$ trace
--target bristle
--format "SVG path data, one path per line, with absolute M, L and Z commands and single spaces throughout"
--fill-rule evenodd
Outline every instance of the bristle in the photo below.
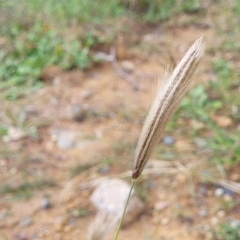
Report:
M 154 148 L 160 140 L 162 134 L 165 127 L 173 114 L 179 105 L 180 102 L 188 89 L 188 87 L 191 82 L 191 78 L 199 62 L 200 57 L 203 55 L 204 49 L 204 44 L 202 44 L 202 36 L 192 45 L 186 54 L 177 66 L 171 75 L 167 75 L 168 79 L 163 81 L 154 100 L 148 115 L 145 121 L 141 135 L 139 139 L 135 154 L 133 169 L 132 178 L 135 179 L 139 177 L 151 154 Z

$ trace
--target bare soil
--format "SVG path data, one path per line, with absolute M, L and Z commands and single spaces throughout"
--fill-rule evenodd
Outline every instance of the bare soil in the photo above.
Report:
M 44 180 L 56 182 L 56 187 L 43 186 L 31 189 L 31 197 L 26 199 L 23 192 L 23 198 L 9 193 L 1 194 L 0 201 L 0 239 L 18 239 L 81 240 L 87 239 L 87 230 L 97 213 L 89 201 L 92 188 L 81 190 L 79 186 L 92 180 L 106 176 L 110 176 L 131 170 L 134 148 L 140 133 L 143 122 L 154 94 L 153 89 L 157 82 L 164 74 L 164 67 L 171 64 L 171 60 L 165 50 L 169 50 L 177 62 L 195 39 L 203 35 L 207 44 L 212 41 L 213 29 L 194 26 L 196 27 L 181 27 L 164 30 L 160 28 L 147 34 L 140 36 L 143 40 L 137 47 L 132 44 L 126 44 L 122 50 L 126 53 L 124 59 L 119 59 L 120 64 L 127 60 L 133 64 L 133 71 L 132 75 L 143 88 L 136 92 L 130 84 L 116 74 L 110 63 L 105 63 L 95 67 L 88 71 L 74 70 L 67 72 L 62 72 L 54 67 L 46 70 L 43 77 L 47 81 L 45 87 L 33 94 L 29 94 L 26 98 L 19 100 L 17 104 L 9 102 L 0 106 L 2 113 L 7 109 L 16 114 L 20 111 L 26 111 L 27 119 L 31 119 L 43 125 L 38 130 L 39 140 L 34 140 L 28 136 L 22 139 L 6 143 L 2 142 L 2 148 L 10 152 L 6 157 L 0 160 L 0 181 L 2 186 L 7 185 L 13 192 L 21 187 L 23 183 Z M 223 205 L 224 199 L 214 196 L 215 186 L 203 184 L 194 175 L 189 182 L 189 176 L 180 170 L 177 174 L 151 174 L 139 182 L 140 190 L 145 206 L 145 211 L 135 222 L 122 230 L 119 239 L 170 239 L 174 240 L 213 239 L 211 229 L 218 223 L 230 217 L 236 217 L 239 212 L 230 210 Z M 187 137 L 176 134 L 173 149 L 179 156 L 175 161 L 185 166 L 194 166 L 198 169 L 201 157 L 195 156 L 195 146 Z M 196 83 L 207 81 L 209 77 L 210 56 L 206 54 L 195 76 Z M 58 144 L 59 135 L 70 132 L 74 135 L 74 140 L 78 144 L 62 149 Z M 88 170 L 73 177 L 73 170 L 87 164 L 97 164 Z M 49 199 L 51 207 L 45 209 L 42 205 L 45 198 Z M 162 202 L 168 202 L 167 207 L 158 209 Z M 194 186 L 195 194 L 192 193 L 191 182 Z M 206 210 L 206 214 L 200 214 L 200 210 Z M 201 192 L 202 186 L 207 191 Z M 113 239 L 113 234 L 106 238 Z M 158 157 L 156 152 L 154 158 Z M 238 199 L 234 194 L 233 198 Z

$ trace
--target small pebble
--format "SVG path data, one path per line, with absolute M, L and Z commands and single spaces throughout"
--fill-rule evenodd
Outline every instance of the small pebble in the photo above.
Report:
M 205 139 L 199 138 L 198 137 L 195 141 L 196 144 L 198 148 L 202 148 L 206 147 L 207 144 Z
M 116 117 L 116 113 L 113 111 L 112 111 L 107 114 L 108 118 L 112 119 Z
M 201 187 L 199 191 L 200 194 L 204 196 L 207 195 L 207 189 L 205 187 Z
M 61 83 L 61 78 L 57 77 L 55 77 L 54 79 L 53 77 L 52 84 L 55 86 L 62 84 Z
M 194 219 L 191 217 L 187 216 L 183 216 L 182 218 L 181 216 L 181 221 L 189 226 L 193 225 L 194 223 Z
M 40 231 L 40 233 L 42 236 L 46 236 L 49 235 L 50 232 L 48 228 L 44 226 L 43 226 Z
M 77 222 L 76 218 L 73 217 L 69 219 L 68 223 L 69 225 L 73 225 Z
M 14 235 L 14 239 L 21 240 L 28 240 L 29 238 L 28 234 L 26 233 L 28 232 L 22 232 L 18 233 Z
M 28 105 L 24 107 L 25 113 L 31 116 L 34 116 L 38 114 L 37 110 L 36 110 L 35 106 L 31 105 Z
M 75 132 L 69 131 L 62 131 L 61 133 L 57 135 L 56 140 L 58 148 L 63 149 L 61 150 L 66 150 L 71 149 L 75 147 L 76 147 L 76 138 L 77 134 Z
M 50 200 L 48 198 L 44 198 L 41 204 L 42 209 L 45 210 L 51 208 L 52 205 L 51 204 Z
M 62 227 L 66 225 L 68 221 L 68 217 L 64 216 L 58 216 L 56 219 L 56 226 L 61 226 Z
M 163 225 L 167 225 L 170 221 L 170 219 L 168 218 L 163 218 L 161 221 L 162 226 Z
M 20 220 L 19 225 L 21 227 L 25 227 L 29 226 L 32 222 L 32 219 L 29 217 L 24 217 L 24 218 Z
M 99 169 L 99 173 L 104 175 L 108 173 L 110 169 L 111 168 L 107 165 L 105 165 Z
M 214 193 L 216 197 L 220 197 L 223 196 L 224 193 L 224 189 L 222 188 L 217 188 Z
M 72 111 L 73 119 L 78 122 L 81 122 L 85 120 L 87 116 L 88 107 L 85 106 L 75 105 L 72 107 Z
M 98 79 L 100 75 L 99 73 L 93 73 L 89 74 L 89 78 L 90 77 L 93 79 Z
M 174 138 L 171 136 L 167 136 L 163 137 L 163 140 L 164 144 L 169 145 L 170 146 L 174 144 L 175 142 Z
M 153 41 L 155 37 L 154 34 L 147 34 L 143 36 L 142 40 L 145 42 L 152 42 Z
M 225 194 L 231 196 L 233 196 L 233 191 L 232 191 L 229 189 L 225 188 Z
M 158 202 L 154 205 L 154 209 L 159 212 L 166 208 L 170 205 L 170 203 L 166 201 L 162 201 L 164 202 Z
M 218 222 L 218 218 L 217 217 L 213 217 L 211 220 L 211 224 L 214 225 L 216 225 Z
M 78 209 L 74 208 L 76 209 L 72 209 L 71 214 L 72 216 L 76 218 L 79 217 L 80 213 Z
M 200 209 L 198 213 L 199 216 L 201 217 L 205 217 L 209 214 L 208 213 L 206 209 Z
M 220 218 L 226 217 L 224 216 L 226 215 L 225 211 L 221 210 L 217 212 L 217 216 Z
M 128 72 L 133 72 L 134 68 L 134 64 L 131 62 L 127 60 L 123 60 L 121 64 L 123 69 Z
M 90 90 L 84 90 L 81 94 L 82 99 L 86 99 L 90 98 L 93 94 L 94 93 Z
M 25 137 L 26 137 L 26 133 L 20 128 L 14 127 L 8 127 L 8 135 L 3 136 L 2 140 L 7 143 L 13 141 L 17 141 Z

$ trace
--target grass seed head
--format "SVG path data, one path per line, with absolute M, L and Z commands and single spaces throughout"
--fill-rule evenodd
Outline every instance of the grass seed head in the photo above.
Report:
M 151 107 L 148 115 L 145 121 L 141 135 L 138 142 L 135 154 L 132 176 L 132 179 L 137 179 L 141 174 L 154 148 L 159 141 L 164 129 L 169 121 L 171 117 L 178 107 L 188 88 L 192 81 L 192 76 L 195 70 L 204 51 L 204 45 L 202 42 L 202 37 L 195 41 L 186 54 L 179 63 L 171 74 L 160 84 L 156 97 Z

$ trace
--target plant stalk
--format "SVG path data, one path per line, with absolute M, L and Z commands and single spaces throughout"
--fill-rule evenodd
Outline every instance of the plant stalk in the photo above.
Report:
M 134 185 L 135 181 L 135 179 L 132 179 L 132 181 L 128 196 L 126 201 L 122 215 L 118 226 L 114 240 L 117 240 L 118 238 L 118 234 L 119 236 L 120 229 L 122 225 L 122 224 L 126 211 L 131 195 Z

